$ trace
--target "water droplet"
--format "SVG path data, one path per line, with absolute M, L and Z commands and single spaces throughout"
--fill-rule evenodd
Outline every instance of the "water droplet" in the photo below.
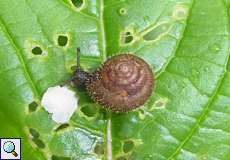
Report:
M 215 43 L 209 46 L 209 50 L 214 53 L 218 53 L 219 52 L 221 48 L 219 44 L 217 43 Z

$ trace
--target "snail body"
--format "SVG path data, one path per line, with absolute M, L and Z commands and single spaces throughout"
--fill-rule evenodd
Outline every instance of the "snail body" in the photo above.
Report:
M 138 57 L 134 55 L 130 54 L 121 54 L 114 56 L 104 62 L 102 66 L 92 73 L 87 73 L 80 69 L 78 57 L 78 66 L 76 71 L 72 79 L 75 85 L 85 87 L 87 91 L 93 100 L 101 105 L 106 108 L 116 112 L 125 112 L 130 111 L 144 104 L 151 94 L 154 86 L 154 80 L 152 71 L 149 65 L 145 61 Z M 78 48 L 78 54 L 80 51 Z

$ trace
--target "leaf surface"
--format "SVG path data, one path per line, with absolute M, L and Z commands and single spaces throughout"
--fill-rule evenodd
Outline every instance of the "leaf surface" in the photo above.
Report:
M 184 160 L 206 159 L 215 160 L 230 160 L 230 98 L 229 30 L 229 2 L 222 0 L 147 0 L 143 1 L 135 0 L 84 0 L 42 0 L 38 1 L 28 0 L 13 0 L 11 1 L 0 1 L 0 118 L 1 125 L 0 137 L 21 137 L 23 144 L 23 159 L 45 159 L 60 160 L 78 159 L 82 160 L 111 158 L 117 160 L 167 160 L 171 159 Z M 144 106 L 137 110 L 127 113 L 114 113 L 109 117 L 106 111 L 92 101 L 84 90 L 75 90 L 80 98 L 78 109 L 68 124 L 61 125 L 54 122 L 51 117 L 40 104 L 41 97 L 47 88 L 61 83 L 70 77 L 76 65 L 76 46 L 82 47 L 81 66 L 86 70 L 91 72 L 109 57 L 119 53 L 130 52 L 145 59 L 151 66 L 155 74 L 156 84 L 154 93 Z M 111 138 L 107 137 L 111 132 Z

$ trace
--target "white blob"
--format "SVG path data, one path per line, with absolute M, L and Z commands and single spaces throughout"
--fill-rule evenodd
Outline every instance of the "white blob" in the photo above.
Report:
M 42 106 L 50 113 L 52 114 L 52 118 L 55 122 L 60 123 L 64 123 L 68 122 L 71 117 L 76 109 L 77 109 L 78 104 L 77 106 L 78 99 L 75 94 L 75 92 L 71 90 L 66 87 L 54 86 L 56 87 L 50 87 L 44 94 L 41 101 Z

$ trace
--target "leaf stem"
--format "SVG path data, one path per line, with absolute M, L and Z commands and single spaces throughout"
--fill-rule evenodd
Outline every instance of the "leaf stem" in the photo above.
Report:
M 107 121 L 107 129 L 106 133 L 107 131 L 106 138 L 106 146 L 107 154 L 106 159 L 108 160 L 112 160 L 112 142 L 111 127 L 111 117 L 112 113 L 109 111 L 106 113 L 108 114 Z
M 105 31 L 104 16 L 104 0 L 101 0 L 100 3 L 100 24 L 101 30 L 100 28 L 102 35 L 102 60 L 105 61 L 106 59 L 106 52 L 107 54 L 106 47 L 106 38 Z

